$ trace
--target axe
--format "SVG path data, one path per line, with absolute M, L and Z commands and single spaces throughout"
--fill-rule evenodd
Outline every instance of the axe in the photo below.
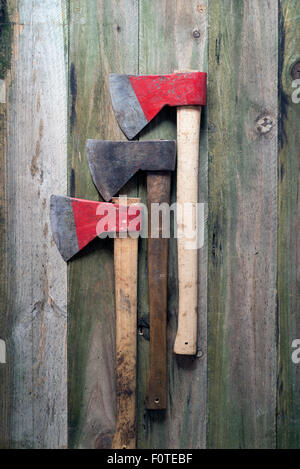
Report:
M 167 398 L 167 369 L 166 346 L 167 296 L 168 239 L 162 237 L 162 220 L 157 219 L 158 228 L 157 237 L 151 237 L 150 229 L 153 227 L 154 219 L 151 215 L 152 204 L 170 203 L 170 191 L 171 171 L 175 170 L 176 152 L 176 145 L 174 141 L 120 142 L 88 140 L 86 147 L 88 161 L 94 183 L 105 200 L 110 200 L 139 169 L 147 172 L 148 224 L 149 228 L 148 245 L 148 275 L 149 297 L 150 333 L 150 364 L 147 383 L 146 400 L 146 408 L 151 409 L 165 409 Z
M 191 243 L 186 234 L 191 221 L 181 217 L 187 205 L 193 207 L 192 229 L 196 233 L 196 210 L 198 198 L 198 168 L 201 107 L 206 104 L 206 73 L 194 71 L 187 71 L 166 75 L 153 75 L 143 76 L 110 74 L 110 86 L 111 98 L 114 112 L 120 127 L 126 136 L 130 139 L 134 138 L 156 115 L 165 105 L 177 106 L 177 203 L 182 212 L 177 211 L 178 263 L 179 298 L 178 319 L 178 328 L 174 348 L 175 354 L 192 355 L 196 354 L 197 340 L 197 283 L 198 272 L 197 249 L 190 249 Z
M 113 449 L 130 448 L 135 448 L 136 442 L 135 430 L 136 422 L 136 339 L 137 307 L 137 281 L 138 235 L 141 226 L 141 208 L 138 203 L 140 199 L 115 199 L 114 203 L 97 202 L 67 197 L 52 195 L 50 202 L 50 215 L 53 237 L 60 253 L 66 262 L 95 238 L 103 233 L 114 233 L 114 259 L 115 281 L 116 311 L 116 376 L 117 410 L 116 429 L 112 444 Z M 126 236 L 129 231 L 134 234 L 134 238 Z

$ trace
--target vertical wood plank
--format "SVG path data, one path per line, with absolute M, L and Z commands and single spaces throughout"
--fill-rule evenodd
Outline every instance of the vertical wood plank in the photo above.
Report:
M 5 182 L 7 151 L 7 101 L 6 82 L 10 67 L 12 32 L 12 27 L 10 23 L 10 17 L 7 3 L 4 3 L 0 11 L 0 35 L 1 39 L 0 48 L 0 262 L 1 266 L 0 273 L 0 340 L 5 352 L 6 352 L 8 338 L 10 333 L 11 325 L 10 318 L 8 312 L 8 285 L 7 281 L 8 273 L 7 243 L 8 239 L 7 221 L 7 200 Z M 9 440 L 10 428 L 9 414 L 11 407 L 11 369 L 10 364 L 3 355 L 0 364 L 0 448 L 8 448 L 10 444 Z
M 69 446 L 79 448 L 110 448 L 115 428 L 115 318 L 113 252 L 113 240 L 97 240 L 85 249 L 69 265 L 69 346 Z M 69 72 L 70 88 L 69 129 L 69 193 L 74 196 L 98 201 L 99 196 L 92 181 L 85 154 L 85 145 L 88 138 L 119 140 L 124 139 L 114 116 L 109 93 L 108 80 L 109 73 L 138 73 L 138 0 L 75 0 L 70 3 L 70 68 Z
M 167 328 L 168 332 L 168 407 L 166 411 L 146 411 L 144 404 L 148 366 L 149 343 L 145 338 L 145 334 L 138 337 L 138 375 L 139 379 L 138 408 L 138 447 L 143 448 L 194 448 L 205 447 L 206 431 L 206 263 L 206 247 L 201 250 L 200 261 L 199 334 L 198 342 L 201 352 L 198 357 L 176 357 L 173 353 L 174 341 L 177 328 L 177 269 L 176 240 L 171 238 L 169 248 L 168 320 Z M 160 73 L 171 73 L 175 70 L 190 68 L 206 71 L 207 23 L 207 2 L 188 1 L 180 0 L 140 0 L 139 49 L 139 74 Z M 140 139 L 176 139 L 176 109 L 165 109 L 144 132 Z M 207 181 L 206 120 L 204 114 L 201 138 L 200 165 L 200 202 L 207 202 Z M 148 317 L 147 287 L 145 273 L 140 273 L 140 320 Z M 140 270 L 146 265 L 146 241 L 143 241 L 140 253 Z M 140 180 L 139 195 L 146 203 L 145 179 L 141 175 Z M 176 192 L 174 176 L 171 202 L 175 202 Z
M 278 250 L 278 280 L 279 346 L 278 376 L 277 443 L 279 448 L 300 448 L 300 364 L 293 363 L 292 358 L 293 349 L 292 345 L 294 340 L 300 339 L 300 306 L 299 293 L 300 271 L 299 261 L 300 251 L 300 236 L 299 232 L 300 210 L 299 190 L 300 160 L 300 137 L 299 130 L 300 104 L 295 98 L 299 97 L 299 92 L 293 97 L 297 89 L 292 87 L 292 82 L 300 78 L 300 73 L 293 71 L 294 65 L 300 61 L 299 43 L 300 39 L 300 4 L 295 0 L 281 0 L 280 5 L 279 25 L 280 43 L 279 54 L 280 120 L 279 163 Z
M 208 296 L 208 448 L 274 448 L 276 439 L 275 407 L 276 403 L 276 263 L 277 199 L 277 27 L 278 13 L 277 2 L 263 2 L 256 0 L 241 2 L 211 0 L 209 4 L 209 163 L 209 247 Z
M 7 139 L 4 164 L 6 193 L 1 201 L 6 227 L 3 255 L 6 259 L 6 304 L 4 315 L 8 320 L 4 331 L 7 350 L 7 365 L 1 365 L 11 370 L 6 399 L 11 399 L 7 418 L 10 428 L 6 428 L 6 445 L 19 448 L 64 448 L 67 444 L 66 344 L 66 267 L 54 245 L 49 225 L 49 197 L 53 192 L 62 194 L 66 192 L 67 153 L 66 148 L 66 96 L 65 2 L 57 0 L 24 0 L 7 2 L 11 13 L 10 19 L 13 29 L 13 38 L 11 54 L 11 72 L 6 75 L 7 117 Z

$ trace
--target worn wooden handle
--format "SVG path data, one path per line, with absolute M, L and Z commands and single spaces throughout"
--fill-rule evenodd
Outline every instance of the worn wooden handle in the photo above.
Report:
M 197 344 L 197 287 L 198 265 L 198 255 L 196 247 L 196 239 L 197 233 L 192 240 L 190 232 L 196 233 L 196 206 L 198 199 L 198 179 L 200 124 L 201 116 L 201 106 L 196 107 L 181 107 L 177 108 L 177 202 L 178 206 L 177 215 L 178 257 L 179 306 L 178 317 L 178 328 L 174 348 L 175 354 L 192 355 L 196 354 Z M 193 204 L 193 217 L 186 217 L 189 208 L 187 204 Z
M 116 302 L 116 393 L 117 397 L 116 422 L 116 429 L 112 444 L 112 449 L 134 449 L 136 445 L 136 368 L 137 314 L 137 283 L 138 239 L 128 238 L 115 238 L 114 243 L 115 294 Z M 127 205 L 138 203 L 141 199 L 127 199 Z M 122 203 L 122 199 L 116 199 L 112 200 L 118 203 Z
M 162 238 L 162 217 L 155 215 L 155 208 L 154 204 L 170 203 L 170 190 L 171 174 L 168 172 L 155 172 L 147 174 L 148 214 L 149 222 L 148 251 L 148 272 L 150 327 L 150 365 L 148 375 L 146 397 L 146 407 L 151 410 L 165 409 L 167 405 L 167 359 L 166 355 L 167 351 L 166 336 L 167 310 L 167 282 L 168 260 L 168 238 Z M 152 235 L 159 236 L 155 238 L 151 237 L 151 227 L 152 229 Z

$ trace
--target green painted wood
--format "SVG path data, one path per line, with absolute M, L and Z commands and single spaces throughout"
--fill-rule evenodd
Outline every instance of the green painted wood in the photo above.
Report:
M 81 252 L 69 266 L 69 338 L 68 347 L 69 379 L 69 448 L 110 448 L 115 426 L 115 328 L 113 254 L 113 240 L 97 240 Z M 134 0 L 100 0 L 70 1 L 70 31 L 69 76 L 70 80 L 69 119 L 69 195 L 97 201 L 99 197 L 91 178 L 85 154 L 85 143 L 88 138 L 120 140 L 124 138 L 116 122 L 111 105 L 108 83 L 108 73 L 138 73 L 138 2 Z
M 207 447 L 212 448 L 273 448 L 276 443 L 276 286 L 277 200 L 277 70 L 278 33 L 277 28 L 278 13 L 277 2 L 263 2 L 256 0 L 245 2 L 210 0 L 209 5 L 209 93 L 208 108 L 209 130 L 209 225 L 208 296 L 208 434 Z
M 7 163 L 8 155 L 7 151 L 8 143 L 8 114 L 9 110 L 8 101 L 8 95 L 11 78 L 11 63 L 14 34 L 13 22 L 16 9 L 15 1 L 3 1 L 1 5 L 0 14 L 0 35 L 1 39 L 0 44 L 0 262 L 1 266 L 0 273 L 0 346 L 1 350 L 0 357 L 0 448 L 8 449 L 12 446 L 11 435 L 12 395 L 13 390 L 12 381 L 12 373 L 13 371 L 11 346 L 12 318 L 10 312 L 10 306 L 12 302 L 12 290 L 10 282 L 10 261 L 8 252 L 9 246 L 9 203 L 8 196 Z
M 7 207 L 8 205 L 5 187 L 6 179 L 5 172 L 7 153 L 7 114 L 6 91 L 6 78 L 10 68 L 11 45 L 12 37 L 12 30 L 7 6 L 5 3 L 0 12 L 0 35 L 1 39 L 0 54 L 0 262 L 1 266 L 0 275 L 0 337 L 2 352 L 0 356 L 0 448 L 9 448 L 10 424 L 11 394 L 11 368 L 7 357 L 8 345 L 8 340 L 11 328 L 11 321 L 8 313 L 9 293 L 9 288 L 7 280 L 8 276 L 8 261 L 7 254 L 8 232 L 7 226 L 8 220 Z
M 8 339 L 10 335 L 11 323 L 8 312 L 9 294 L 9 286 L 7 281 L 8 275 L 8 268 L 7 249 L 8 235 L 7 224 L 8 220 L 7 211 L 7 201 L 5 191 L 5 170 L 6 149 L 7 129 L 6 125 L 7 115 L 7 108 L 6 103 L 0 103 L 0 188 L 0 257 L 1 266 L 0 277 L 0 308 L 1 312 L 0 319 L 0 340 L 4 348 L 5 354 L 0 354 L 0 429 L 0 448 L 9 448 L 10 423 L 11 395 L 11 368 L 9 365 L 7 354 L 9 347 Z
M 300 245 L 299 223 L 300 215 L 299 187 L 300 140 L 299 129 L 300 103 L 293 103 L 293 94 L 296 90 L 292 85 L 293 79 L 300 79 L 300 74 L 291 74 L 294 64 L 300 61 L 300 4 L 295 0 L 284 0 L 280 2 L 279 42 L 279 83 L 280 87 L 279 102 L 280 115 L 279 162 L 278 253 L 278 321 L 279 326 L 278 383 L 277 395 L 278 403 L 277 414 L 277 442 L 279 448 L 300 448 L 300 364 L 293 363 L 292 358 L 293 349 L 292 345 L 294 340 L 300 339 L 300 307 L 299 290 L 300 274 L 299 265 Z
M 199 328 L 199 346 L 202 357 L 175 357 L 173 350 L 175 335 L 177 327 L 177 277 L 176 240 L 171 239 L 169 249 L 168 316 L 168 407 L 166 411 L 147 411 L 144 405 L 148 367 L 149 343 L 143 334 L 138 337 L 138 448 L 197 448 L 205 446 L 206 430 L 206 272 L 206 247 L 201 251 L 200 268 Z M 189 1 L 189 5 L 183 0 L 152 0 L 141 0 L 139 16 L 139 74 L 170 73 L 179 69 L 193 69 L 206 70 L 207 20 L 206 2 Z M 165 109 L 141 135 L 141 139 L 176 138 L 176 109 Z M 146 242 L 144 239 L 140 253 L 139 318 L 141 322 L 147 315 L 148 311 L 146 265 L 147 258 Z M 207 181 L 206 120 L 204 115 L 202 128 L 200 166 L 200 202 L 207 202 Z M 145 179 L 141 176 L 139 189 L 142 200 L 146 203 Z M 172 202 L 176 201 L 175 179 L 173 176 Z

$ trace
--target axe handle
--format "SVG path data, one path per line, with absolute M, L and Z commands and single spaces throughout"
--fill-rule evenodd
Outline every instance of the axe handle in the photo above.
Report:
M 151 238 L 151 229 L 155 223 L 151 223 L 151 207 L 153 203 L 170 203 L 170 190 L 171 176 L 170 172 L 149 172 L 147 176 L 148 218 L 149 218 L 148 227 L 149 231 L 148 242 L 148 275 L 149 297 L 150 333 L 150 364 L 147 381 L 146 402 L 146 408 L 152 410 L 165 409 L 167 405 L 167 354 L 166 335 L 167 313 L 168 242 L 168 238 L 162 238 L 162 221 L 160 216 L 159 223 L 158 238 Z M 152 217 L 152 222 L 154 222 L 154 217 Z
M 198 177 L 201 106 L 177 107 L 177 197 L 178 209 L 177 213 L 178 271 L 179 293 L 178 328 L 174 348 L 175 354 L 190 355 L 195 355 L 197 346 L 197 312 L 198 254 L 197 249 L 191 249 L 191 242 L 196 240 L 187 239 L 187 227 L 191 224 L 191 220 L 182 220 L 180 217 L 180 209 L 183 214 L 187 203 L 195 205 L 193 212 L 193 222 L 192 229 L 196 231 L 196 205 L 198 201 Z
M 128 238 L 115 238 L 114 243 L 115 294 L 116 302 L 116 393 L 117 397 L 116 412 L 116 429 L 112 444 L 112 449 L 134 449 L 136 445 L 136 361 L 137 339 L 137 280 L 138 258 L 138 239 Z M 127 205 L 138 203 L 141 199 L 127 199 Z M 122 203 L 122 199 L 112 199 L 118 203 Z

